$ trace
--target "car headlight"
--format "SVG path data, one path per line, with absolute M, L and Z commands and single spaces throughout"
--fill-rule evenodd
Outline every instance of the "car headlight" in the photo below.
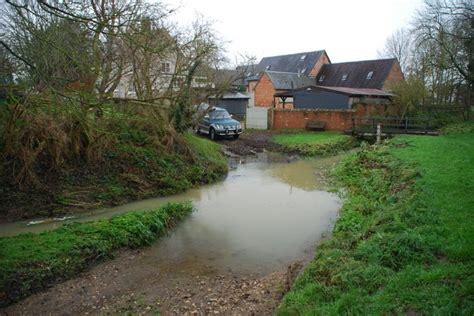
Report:
M 216 124 L 216 128 L 219 129 L 223 129 L 223 126 L 219 124 Z
M 241 129 L 241 124 L 237 124 L 236 128 L 239 129 Z

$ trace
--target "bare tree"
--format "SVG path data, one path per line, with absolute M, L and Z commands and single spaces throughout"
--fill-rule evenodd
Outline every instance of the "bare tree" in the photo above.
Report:
M 380 57 L 397 57 L 409 81 L 416 84 L 421 83 L 426 87 L 426 93 L 420 93 L 421 99 L 415 98 L 418 102 L 411 102 L 404 107 L 410 111 L 419 103 L 424 105 L 442 107 L 457 105 L 464 105 L 466 110 L 463 112 L 468 113 L 472 102 L 474 65 L 473 55 L 474 47 L 474 6 L 472 0 L 425 0 L 422 6 L 417 12 L 417 16 L 412 22 L 411 29 L 401 29 L 388 38 L 384 48 L 379 53 Z M 400 96 L 397 102 L 404 102 L 408 100 L 413 100 L 413 91 L 422 91 L 418 88 L 413 90 L 402 86 L 399 93 L 408 93 L 407 97 Z
M 467 95 L 466 107 L 471 105 L 471 98 L 474 81 L 474 3 L 470 0 L 425 0 L 423 8 L 418 13 L 418 17 L 414 22 L 414 32 L 416 36 L 416 47 L 421 53 L 417 52 L 425 71 L 428 75 L 429 81 L 427 82 L 431 87 L 433 100 L 437 103 L 451 104 L 457 100 L 462 87 L 466 87 Z
M 0 23 L 2 34 L 0 44 L 14 56 L 23 63 L 26 73 L 35 81 L 52 84 L 52 88 L 66 87 L 72 78 L 64 77 L 61 72 L 65 70 L 69 71 L 73 68 L 83 73 L 87 73 L 87 78 L 79 78 L 80 85 L 92 82 L 92 87 L 100 98 L 110 96 L 120 81 L 125 61 L 123 57 L 123 48 L 121 36 L 147 7 L 141 1 L 133 0 L 95 0 L 88 3 L 81 1 L 55 1 L 39 0 L 35 2 L 26 0 L 6 0 L 6 4 L 2 9 L 2 18 Z
M 403 73 L 407 75 L 410 71 L 411 62 L 412 46 L 413 40 L 411 34 L 409 30 L 405 28 L 401 28 L 392 34 L 386 41 L 383 49 L 378 51 L 378 56 L 381 58 L 397 58 L 399 62 L 402 69 Z

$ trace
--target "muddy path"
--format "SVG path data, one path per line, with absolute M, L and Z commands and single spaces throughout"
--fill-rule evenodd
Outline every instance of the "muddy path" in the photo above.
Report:
M 60 315 L 89 315 L 127 313 L 141 314 L 188 315 L 230 314 L 247 315 L 270 315 L 302 267 L 300 262 L 290 265 L 288 269 L 265 275 L 246 275 L 236 274 L 231 271 L 216 273 L 212 267 L 206 266 L 191 270 L 179 271 L 169 271 L 165 268 L 150 267 L 143 258 L 147 250 L 139 251 L 125 251 L 112 260 L 101 264 L 76 278 L 57 285 L 44 292 L 33 295 L 17 304 L 0 311 L 1 315 Z
M 278 132 L 273 130 L 252 130 L 254 131 L 243 133 L 238 140 L 228 139 L 220 139 L 216 141 L 225 146 L 226 150 L 236 155 L 241 156 L 253 155 L 261 152 L 265 150 L 278 152 L 282 149 L 281 145 L 272 142 L 272 138 L 274 134 Z

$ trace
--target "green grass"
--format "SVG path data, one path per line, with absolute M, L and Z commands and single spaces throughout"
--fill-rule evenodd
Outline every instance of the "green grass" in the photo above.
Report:
M 350 137 L 337 132 L 297 132 L 299 133 L 285 134 L 278 134 L 273 137 L 274 141 L 280 144 L 285 145 L 294 145 L 307 144 L 309 145 L 327 143 L 331 143 L 336 141 L 345 140 Z
M 438 137 L 418 136 L 397 137 L 389 146 L 365 147 L 359 152 L 347 158 L 336 171 L 337 176 L 347 189 L 348 195 L 334 230 L 333 238 L 318 248 L 316 256 L 297 280 L 295 286 L 285 297 L 278 311 L 280 315 L 293 314 L 315 315 L 357 314 L 370 315 L 414 313 L 432 315 L 472 315 L 474 311 L 474 218 L 472 210 L 474 206 L 474 134 L 471 130 L 464 134 L 454 133 Z
M 184 137 L 189 146 L 192 148 L 196 155 L 198 160 L 208 162 L 216 166 L 216 168 L 220 168 L 226 170 L 227 162 L 225 158 L 221 152 L 221 146 L 218 144 L 209 140 L 199 137 L 197 137 L 190 133 L 185 133 Z
M 296 132 L 277 134 L 273 136 L 273 141 L 278 144 L 283 145 L 284 151 L 289 152 L 294 152 L 306 156 L 324 156 L 333 155 L 356 146 L 356 142 L 352 137 L 336 132 L 313 132 L 299 131 Z
M 96 262 L 112 256 L 114 251 L 124 247 L 135 248 L 150 244 L 185 217 L 191 213 L 193 207 L 189 204 L 169 204 L 155 210 L 132 212 L 105 220 L 85 223 L 76 223 L 65 225 L 57 229 L 37 234 L 22 234 L 17 236 L 0 238 L 0 306 L 5 306 L 58 281 L 71 277 Z

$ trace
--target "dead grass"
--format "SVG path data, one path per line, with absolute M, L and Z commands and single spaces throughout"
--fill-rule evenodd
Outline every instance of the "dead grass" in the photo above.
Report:
M 0 216 L 8 213 L 7 217 L 29 217 L 33 214 L 51 216 L 53 212 L 74 208 L 89 209 L 105 204 L 117 204 L 136 199 L 173 193 L 183 190 L 197 183 L 204 183 L 214 180 L 226 172 L 226 164 L 219 160 L 206 158 L 199 153 L 199 148 L 208 146 L 200 142 L 193 142 L 191 138 L 178 133 L 167 123 L 163 109 L 159 105 L 129 104 L 105 104 L 100 109 L 83 106 L 78 102 L 45 95 L 34 95 L 8 105 L 6 114 L 0 118 L 0 172 L 0 203 L 5 206 L 0 211 Z M 219 148 L 211 147 L 212 155 L 219 154 Z M 39 196 L 43 202 L 31 201 Z M 27 210 L 28 206 L 37 210 Z

